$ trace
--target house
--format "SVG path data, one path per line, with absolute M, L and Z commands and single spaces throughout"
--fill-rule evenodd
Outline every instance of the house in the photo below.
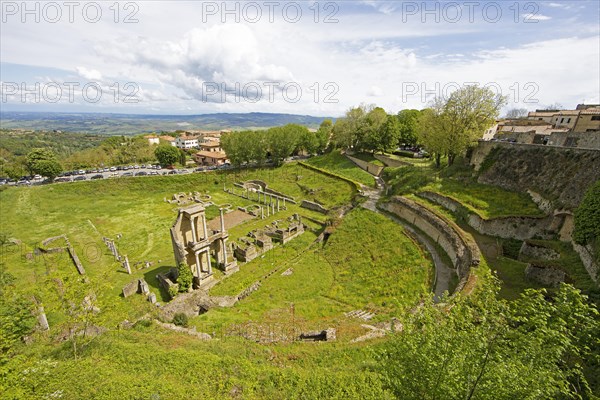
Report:
M 221 149 L 220 141 L 216 140 L 206 140 L 198 144 L 201 151 L 212 152 L 223 152 L 222 147 Z
M 493 126 L 492 126 L 485 131 L 483 135 L 482 140 L 488 141 L 492 139 L 497 132 L 499 127 L 500 120 L 496 120 L 496 121 Z
M 146 135 L 145 134 L 144 139 L 147 139 L 150 145 L 158 145 L 160 142 L 160 138 L 155 135 Z
M 198 137 L 194 136 L 188 136 L 184 135 L 175 139 L 175 146 L 181 149 L 188 149 L 197 148 L 198 146 Z
M 552 123 L 552 120 L 556 113 L 557 113 L 561 110 L 537 110 L 534 112 L 529 112 L 528 115 L 527 119 L 530 120 L 534 120 L 543 121 L 548 123 Z
M 169 143 L 170 145 L 175 147 L 176 146 L 175 142 L 175 138 L 171 136 L 165 135 L 161 136 L 159 136 L 159 140 L 162 141 Z
M 201 150 L 194 155 L 195 160 L 199 165 L 212 166 L 219 166 L 229 162 L 225 153 L 221 151 L 211 151 Z
M 591 132 L 600 130 L 600 106 L 596 108 L 588 108 L 580 111 L 579 117 L 576 122 L 574 128 L 571 130 L 574 132 Z
M 552 119 L 551 123 L 557 128 L 567 128 L 572 130 L 574 128 L 578 118 L 581 111 L 579 110 L 562 110 L 555 114 Z
M 578 104 L 575 110 L 537 110 L 528 114 L 528 120 L 533 120 L 550 123 L 552 127 L 561 131 L 565 129 L 572 132 L 590 132 L 600 130 L 600 105 L 592 104 L 593 105 Z M 558 131 L 553 129 L 553 132 Z

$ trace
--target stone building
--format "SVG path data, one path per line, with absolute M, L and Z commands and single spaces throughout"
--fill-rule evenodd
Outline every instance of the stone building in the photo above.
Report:
M 301 220 L 301 218 L 297 213 L 292 216 L 285 221 L 275 221 L 271 227 L 265 229 L 265 233 L 275 241 L 285 244 L 303 233 L 304 233 L 304 226 Z
M 219 230 L 208 229 L 204 206 L 197 204 L 180 209 L 177 219 L 170 231 L 175 258 L 177 265 L 183 262 L 191 268 L 194 279 L 194 287 L 197 288 L 202 286 L 213 279 L 212 264 L 211 257 L 215 259 L 218 268 L 222 269 L 226 274 L 235 273 L 238 269 L 237 263 L 227 243 L 229 236 L 225 229 L 223 213 L 221 209 Z

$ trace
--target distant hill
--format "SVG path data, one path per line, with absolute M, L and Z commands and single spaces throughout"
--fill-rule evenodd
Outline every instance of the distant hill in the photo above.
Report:
M 294 123 L 316 129 L 326 117 L 316 117 L 305 115 L 262 113 L 225 113 L 194 115 L 144 115 L 122 114 L 82 113 L 9 112 L 1 112 L 0 116 L 1 128 L 6 129 L 58 130 L 64 131 L 112 135 L 119 134 L 132 135 L 149 132 L 202 129 L 203 130 L 231 129 L 233 130 L 266 128 Z

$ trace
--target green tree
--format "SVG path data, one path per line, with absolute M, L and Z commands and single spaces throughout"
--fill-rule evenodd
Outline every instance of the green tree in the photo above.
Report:
M 376 143 L 375 151 L 383 152 L 395 150 L 397 146 L 400 135 L 400 125 L 396 116 L 392 115 L 388 115 L 385 122 L 380 130 L 380 134 Z
M 267 157 L 268 145 L 267 139 L 268 131 L 264 130 L 260 130 L 258 131 L 249 131 L 245 138 L 244 144 L 248 150 L 247 160 L 248 162 L 252 161 L 257 163 L 258 166 L 263 166 L 265 162 Z
M 383 108 L 379 107 L 374 107 L 368 111 L 364 118 L 363 122 L 358 124 L 359 128 L 357 129 L 358 135 L 355 145 L 355 149 L 358 151 L 369 151 L 374 152 L 385 146 L 382 140 L 382 130 L 387 120 L 387 114 Z
M 30 173 L 33 174 L 37 173 L 35 170 L 37 164 L 42 161 L 53 161 L 58 162 L 55 153 L 48 149 L 37 148 L 28 153 L 26 160 L 26 165 Z
M 377 367 L 385 377 L 389 387 L 399 399 L 424 399 L 447 398 L 453 399 L 570 398 L 590 397 L 591 393 L 580 365 L 595 356 L 589 351 L 600 332 L 598 312 L 579 291 L 568 285 L 563 285 L 550 301 L 546 298 L 550 295 L 544 290 L 528 290 L 519 300 L 508 302 L 497 298 L 497 289 L 485 288 L 467 297 L 448 298 L 445 305 L 434 305 L 430 300 L 403 323 L 403 329 L 384 348 L 380 355 L 380 363 Z
M 245 150 L 243 146 L 241 146 L 242 142 L 240 136 L 242 134 L 246 132 L 230 132 L 232 133 L 227 133 L 221 136 L 221 146 L 229 159 L 233 166 L 238 167 L 245 161 L 244 152 Z
M 289 125 L 269 129 L 267 134 L 268 146 L 274 165 L 281 165 L 284 159 L 290 156 L 296 148 L 300 140 L 302 133 L 306 128 L 295 124 L 287 124 Z
M 475 85 L 468 85 L 452 93 L 447 100 L 437 98 L 432 107 L 435 111 L 436 118 L 425 118 L 429 125 L 428 129 L 432 129 L 435 136 L 443 136 L 443 151 L 448 157 L 448 165 L 452 165 L 456 157 L 475 145 L 477 140 L 481 138 L 485 130 L 489 128 L 498 116 L 501 107 L 506 102 L 506 98 L 496 94 L 488 88 L 481 88 Z M 418 130 L 423 133 L 422 127 Z M 431 141 L 426 144 L 431 146 Z
M 192 287 L 193 279 L 193 275 L 190 267 L 184 263 L 180 263 L 178 266 L 178 275 L 177 282 L 179 286 L 179 292 L 186 292 Z
M 163 166 L 170 166 L 174 164 L 180 160 L 180 154 L 181 154 L 179 149 L 173 146 L 169 145 L 161 145 L 156 148 L 154 152 L 155 156 L 159 163 Z
M 401 110 L 397 115 L 398 120 L 399 124 L 399 145 L 413 146 L 417 144 L 418 136 L 418 121 L 421 111 L 413 109 L 407 109 L 405 110 Z
M 333 128 L 333 122 L 329 119 L 325 119 L 321 124 L 316 134 L 317 142 L 317 146 L 316 153 L 323 153 L 326 149 L 328 145 L 331 135 Z
M 309 155 L 313 154 L 317 151 L 319 144 L 317 137 L 315 132 L 311 132 L 311 131 L 304 127 L 300 134 L 299 141 L 297 145 L 296 152 L 298 154 L 304 152 Z
M 418 119 L 417 128 L 418 140 L 427 150 L 434 157 L 437 168 L 441 167 L 441 156 L 447 152 L 447 146 L 446 142 L 447 138 L 443 127 L 444 125 L 441 120 L 444 118 L 439 103 L 436 103 L 433 108 L 429 108 L 422 111 Z
M 47 177 L 51 181 L 59 175 L 63 170 L 62 166 L 58 161 L 54 160 L 42 160 L 35 163 L 33 167 L 33 172 L 41 175 Z
M 580 205 L 575 211 L 574 219 L 575 227 L 573 236 L 576 243 L 583 245 L 589 244 L 595 240 L 600 240 L 600 180 L 588 188 Z

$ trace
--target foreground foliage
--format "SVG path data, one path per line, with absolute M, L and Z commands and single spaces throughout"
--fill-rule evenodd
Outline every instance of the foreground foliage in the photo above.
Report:
M 486 290 L 473 297 L 453 300 L 442 307 L 435 307 L 429 302 L 406 321 L 403 332 L 396 335 L 379 355 L 379 363 L 376 368 L 385 376 L 386 383 L 399 399 L 539 399 L 562 398 L 594 398 L 581 366 L 586 359 L 588 366 L 597 365 L 600 328 L 597 309 L 587 303 L 586 298 L 570 286 L 565 285 L 549 300 L 545 290 L 528 290 L 517 301 L 509 302 L 496 299 L 494 290 Z

